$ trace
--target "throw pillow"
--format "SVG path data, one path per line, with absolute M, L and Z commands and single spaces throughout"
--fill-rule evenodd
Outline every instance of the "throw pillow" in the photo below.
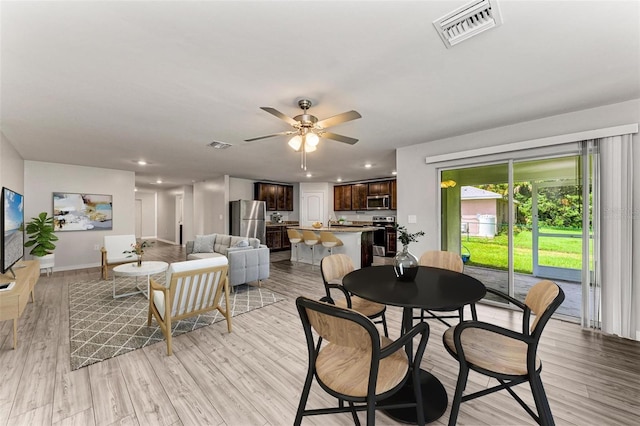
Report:
M 241 240 L 234 246 L 237 247 L 247 247 L 249 246 L 249 242 L 246 240 Z
M 209 235 L 197 235 L 195 239 L 194 244 L 193 253 L 212 253 L 214 250 L 214 245 L 216 234 Z

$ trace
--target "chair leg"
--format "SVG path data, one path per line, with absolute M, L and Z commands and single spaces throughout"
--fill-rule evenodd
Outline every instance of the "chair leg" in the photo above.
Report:
M 224 312 L 227 323 L 228 331 L 230 334 L 232 331 L 232 324 L 230 306 L 229 295 L 230 297 L 229 290 L 228 280 L 225 284 L 224 288 L 225 296 L 225 312 Z
M 354 406 L 353 402 L 349 402 L 349 407 L 350 405 L 352 417 L 354 421 L 354 425 L 356 426 L 360 426 L 361 423 L 360 422 L 358 417 L 357 412 L 355 409 L 355 404 Z
M 475 303 L 474 303 L 470 305 L 472 314 L 472 319 L 475 321 L 477 321 L 477 316 L 476 307 Z
M 553 426 L 555 424 L 542 382 L 538 373 L 534 371 L 530 376 L 529 380 L 536 407 L 538 412 L 539 419 L 539 423 L 544 426 Z
M 375 399 L 372 397 L 368 397 L 367 400 L 367 426 L 374 426 L 375 424 L 375 410 L 376 406 L 375 403 Z
M 300 399 L 294 423 L 295 426 L 300 426 L 304 413 L 312 382 L 313 378 L 313 372 L 310 368 L 307 373 L 307 377 L 306 377 L 303 389 Z
M 465 388 L 469 372 L 469 369 L 461 363 L 457 382 L 449 420 L 448 425 L 453 426 L 456 424 L 459 411 L 460 405 L 462 401 L 462 393 Z
M 384 311 L 381 316 L 382 320 L 383 329 L 385 337 L 389 337 L 388 332 L 387 324 L 386 319 L 386 314 Z

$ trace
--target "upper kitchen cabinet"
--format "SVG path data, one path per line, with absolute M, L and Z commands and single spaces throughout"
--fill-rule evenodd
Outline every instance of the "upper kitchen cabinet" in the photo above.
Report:
M 395 180 L 391 180 L 390 182 L 389 180 L 390 192 L 390 208 L 393 210 L 397 210 L 397 181 Z
M 390 181 L 380 181 L 378 182 L 372 182 L 368 184 L 368 195 L 390 195 Z
M 265 201 L 267 211 L 293 211 L 293 186 L 260 182 L 254 183 L 255 195 L 255 200 Z
M 348 211 L 352 210 L 352 185 L 338 185 L 334 187 L 334 211 Z
M 364 183 L 347 184 L 334 186 L 334 211 L 348 211 L 363 210 L 367 209 L 367 196 L 388 195 L 390 200 L 390 209 L 394 210 L 397 209 L 397 188 L 396 179 L 388 180 Z
M 352 210 L 365 210 L 367 207 L 368 186 L 365 182 L 364 184 L 352 184 Z

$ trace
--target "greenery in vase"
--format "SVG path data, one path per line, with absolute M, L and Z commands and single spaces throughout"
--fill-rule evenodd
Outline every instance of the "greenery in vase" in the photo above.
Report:
M 396 223 L 395 228 L 398 236 L 398 240 L 403 244 L 403 248 L 407 248 L 410 242 L 417 242 L 419 237 L 426 235 L 423 231 L 419 231 L 414 233 L 409 233 L 404 225 L 402 226 Z
M 23 245 L 28 248 L 34 246 L 29 253 L 34 256 L 41 257 L 53 253 L 53 251 L 56 247 L 52 242 L 58 240 L 58 237 L 54 234 L 53 217 L 47 217 L 47 212 L 42 212 L 36 217 L 32 218 L 27 224 L 26 230 L 29 240 Z
M 132 249 L 124 251 L 123 253 L 134 254 L 138 255 L 136 256 L 141 256 L 144 252 L 144 248 L 150 247 L 153 243 L 154 242 L 146 241 L 141 241 L 131 245 Z M 130 257 L 132 256 L 127 256 Z

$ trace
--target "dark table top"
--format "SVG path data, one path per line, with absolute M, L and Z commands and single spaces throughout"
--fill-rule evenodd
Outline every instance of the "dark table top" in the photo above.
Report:
M 392 265 L 365 267 L 349 273 L 343 279 L 343 285 L 349 292 L 369 300 L 390 305 L 408 308 L 422 308 L 430 310 L 456 310 L 462 306 L 476 302 L 484 297 L 486 293 L 486 287 L 478 280 L 465 274 L 443 269 L 421 266 L 414 281 L 410 282 L 404 282 L 397 279 Z

